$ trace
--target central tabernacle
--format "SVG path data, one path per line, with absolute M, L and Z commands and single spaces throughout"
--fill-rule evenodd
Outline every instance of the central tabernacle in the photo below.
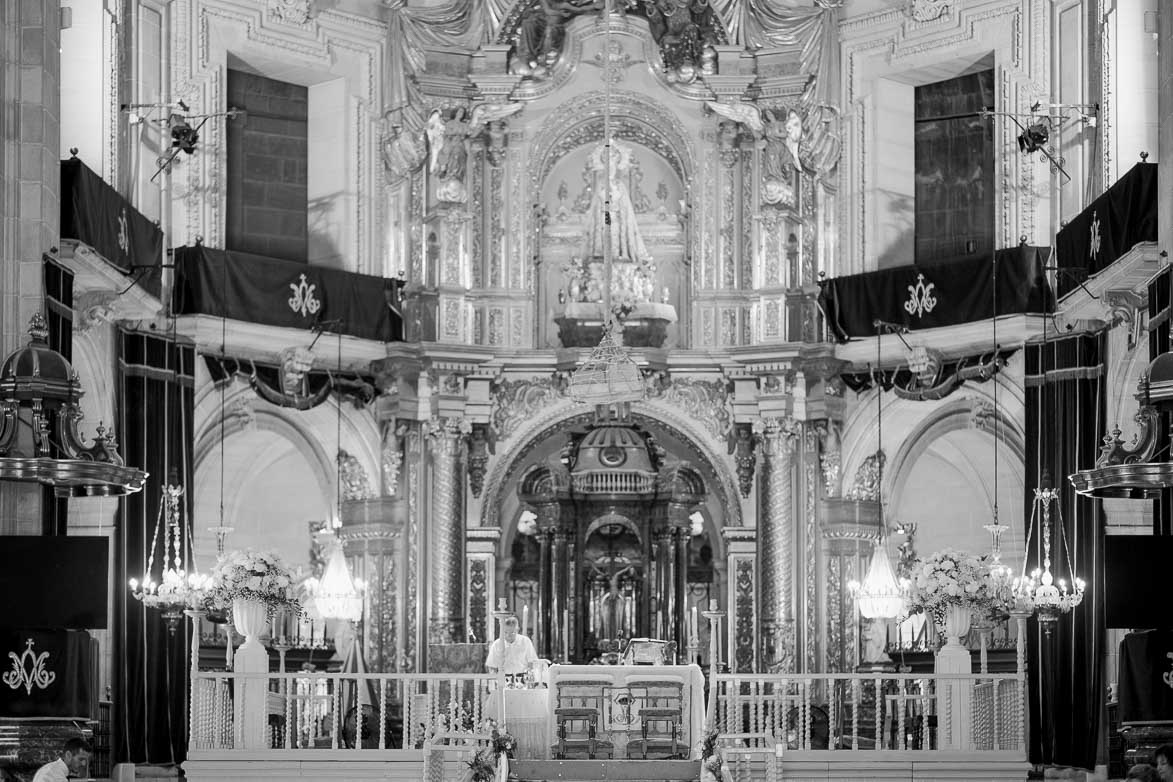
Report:
M 650 434 L 631 421 L 607 417 L 584 431 L 572 432 L 562 452 L 531 468 L 520 482 L 519 498 L 536 515 L 535 530 L 538 560 L 535 641 L 539 655 L 561 662 L 618 663 L 620 653 L 631 638 L 655 638 L 667 641 L 662 658 L 668 662 L 684 661 L 686 648 L 697 643 L 695 628 L 689 624 L 687 582 L 693 534 L 691 517 L 705 497 L 702 477 L 686 462 L 671 459 Z

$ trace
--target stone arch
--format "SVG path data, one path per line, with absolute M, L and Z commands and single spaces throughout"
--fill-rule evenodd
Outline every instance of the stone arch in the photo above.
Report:
M 307 412 L 278 407 L 259 398 L 247 384 L 236 382 L 226 388 L 222 400 L 219 388 L 208 382 L 197 400 L 193 458 L 198 522 L 193 530 L 202 565 L 216 548 L 208 528 L 218 523 L 220 502 L 224 503 L 226 523 L 232 525 L 253 520 L 250 515 L 265 516 L 269 506 L 285 507 L 291 516 L 303 515 L 306 521 L 331 518 L 337 506 L 336 430 L 339 425 L 339 403 L 335 397 Z M 379 492 L 378 434 L 369 416 L 354 410 L 344 401 L 341 410 L 341 447 L 357 459 L 369 478 L 373 495 Z M 262 487 L 279 474 L 290 489 L 266 494 Z M 308 552 L 308 527 L 288 530 L 302 537 L 296 542 Z M 249 544 L 247 534 L 229 538 L 229 547 L 237 548 Z M 238 448 L 257 455 L 241 463 Z M 222 452 L 225 474 L 221 481 Z M 283 539 L 278 545 L 292 546 Z M 290 550 L 300 555 L 301 547 Z
M 589 421 L 593 413 L 567 399 L 563 399 L 550 405 L 518 427 L 496 458 L 486 479 L 481 521 L 481 526 L 501 528 L 499 544 L 503 551 L 511 539 L 517 513 L 508 513 L 508 518 L 501 517 L 509 498 L 507 494 L 515 476 L 535 446 L 545 442 L 559 430 Z M 651 428 L 659 428 L 669 433 L 688 448 L 704 474 L 718 503 L 726 509 L 725 526 L 741 526 L 743 521 L 736 481 L 720 451 L 708 436 L 698 429 L 695 423 L 664 408 L 645 401 L 637 405 L 633 413 L 634 420 Z M 711 528 L 713 545 L 723 549 L 724 542 L 719 530 L 712 526 L 714 519 L 705 511 L 704 517 Z M 725 556 L 722 549 L 714 556 Z
M 622 90 L 614 90 L 610 95 L 612 122 L 623 123 L 628 133 L 624 138 L 641 144 L 664 156 L 683 182 L 690 182 L 697 168 L 695 150 L 678 118 L 668 107 L 648 95 Z M 602 140 L 603 134 L 603 110 L 608 98 L 607 92 L 596 90 L 575 97 L 558 106 L 537 132 L 531 146 L 529 173 L 531 186 L 537 189 L 565 150 Z

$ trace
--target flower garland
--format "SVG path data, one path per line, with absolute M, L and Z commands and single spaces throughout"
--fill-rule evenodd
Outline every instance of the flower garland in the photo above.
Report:
M 294 594 L 294 578 L 292 570 L 275 553 L 249 550 L 236 550 L 221 555 L 211 573 L 211 587 L 207 600 L 208 607 L 212 609 L 229 609 L 235 599 L 258 600 L 265 603 L 271 611 L 278 608 L 287 607 L 300 614 L 301 607 Z

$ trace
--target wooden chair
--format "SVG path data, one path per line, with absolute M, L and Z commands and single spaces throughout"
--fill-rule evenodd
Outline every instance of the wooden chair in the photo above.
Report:
M 678 757 L 687 748 L 682 740 L 683 724 L 683 682 L 666 680 L 662 681 L 642 681 L 631 686 L 632 693 L 639 701 L 640 739 L 628 743 L 627 754 L 629 758 L 638 756 L 646 760 L 650 751 L 659 759 Z
M 557 701 L 554 711 L 557 742 L 551 749 L 555 759 L 566 759 L 569 754 L 585 753 L 588 759 L 593 759 L 600 755 L 611 758 L 613 754 L 613 744 L 609 741 L 599 739 L 598 732 L 603 703 L 605 682 L 597 681 L 562 680 L 557 683 Z

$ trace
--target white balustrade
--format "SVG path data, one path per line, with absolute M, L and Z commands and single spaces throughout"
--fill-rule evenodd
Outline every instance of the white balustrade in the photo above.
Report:
M 831 751 L 894 750 L 930 753 L 988 751 L 1025 755 L 1024 674 L 924 674 L 864 673 L 860 674 L 718 674 L 710 692 L 716 694 L 715 724 L 722 735 L 743 734 L 769 737 L 786 750 L 827 750 Z M 965 705 L 964 711 L 954 708 L 958 700 Z

